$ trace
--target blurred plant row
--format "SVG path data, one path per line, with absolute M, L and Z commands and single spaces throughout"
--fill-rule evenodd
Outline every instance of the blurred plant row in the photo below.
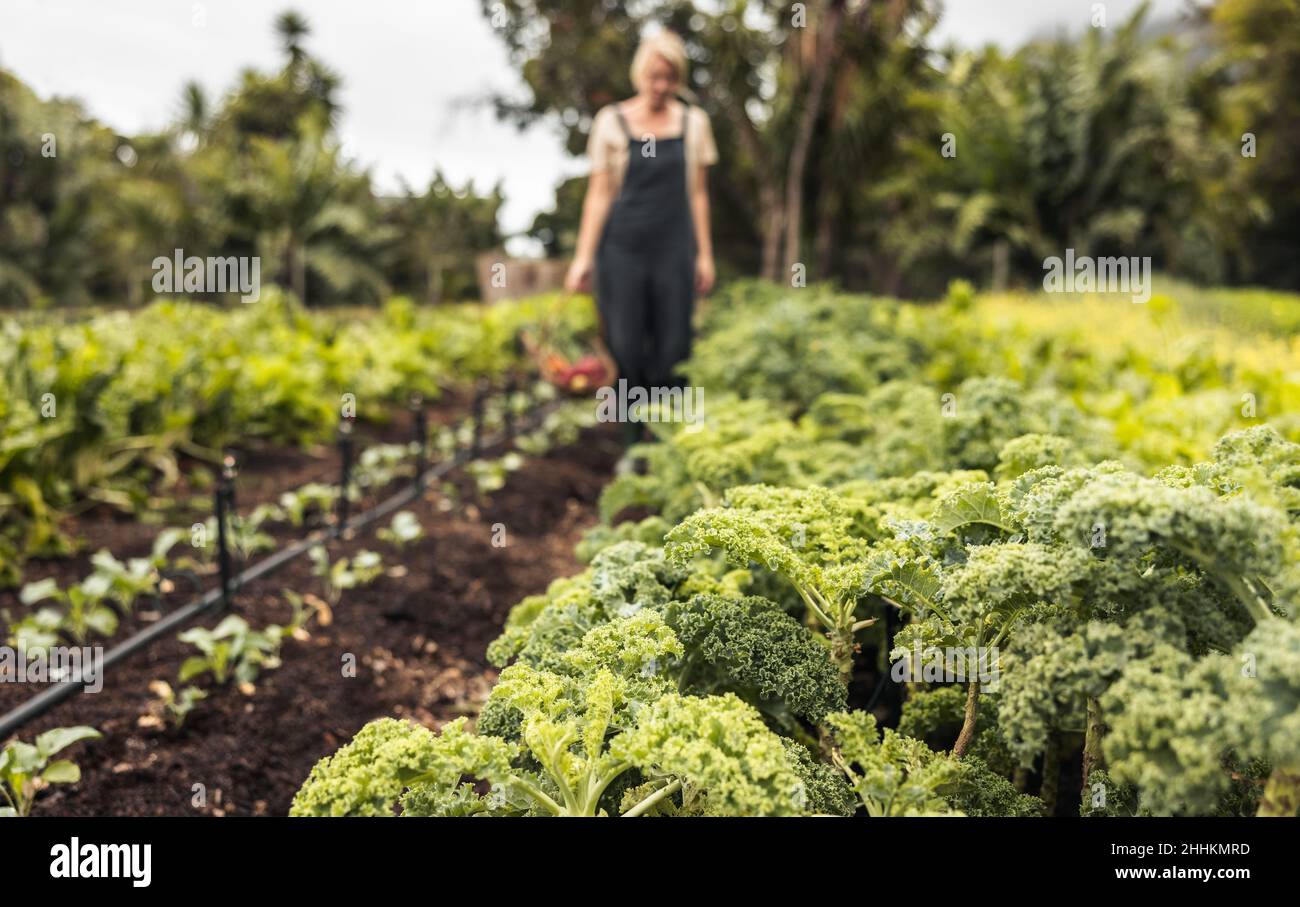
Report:
M 100 504 L 136 512 L 147 509 L 161 477 L 166 485 L 179 477 L 181 454 L 215 465 L 223 445 L 257 440 L 300 445 L 328 438 L 346 408 L 365 420 L 383 421 L 414 392 L 431 401 L 450 388 L 466 389 L 478 377 L 497 377 L 524 363 L 517 339 L 522 329 L 546 322 L 559 337 L 588 334 L 595 328 L 594 308 L 585 302 L 543 296 L 486 307 L 475 305 L 421 307 L 406 298 L 393 298 L 378 311 L 308 311 L 284 293 L 271 293 L 256 305 L 222 309 L 180 300 L 160 301 L 138 311 L 103 313 L 79 320 L 25 318 L 0 320 L 0 575 L 11 583 L 24 556 L 66 552 L 69 542 L 58 529 L 62 509 Z
M 722 387 L 774 409 L 835 432 L 860 423 L 861 438 L 880 438 L 904 454 L 875 459 L 868 468 L 879 474 L 900 475 L 931 467 L 948 451 L 958 451 L 972 468 L 993 468 L 998 447 L 1027 423 L 1024 407 L 1042 400 L 1067 407 L 1047 418 L 1046 426 L 1094 420 L 1093 430 L 1079 435 L 1101 456 L 1123 456 L 1134 468 L 1147 469 L 1204 458 L 1224 432 L 1268 422 L 1292 440 L 1300 440 L 1300 344 L 1287 326 L 1300 301 L 1290 293 L 1253 293 L 1271 305 L 1243 309 L 1240 292 L 1174 286 L 1141 305 L 1103 295 L 976 294 L 958 280 L 938 307 L 873 298 L 866 304 L 844 305 L 845 297 L 817 288 L 790 293 L 757 282 L 736 284 L 708 310 L 687 376 L 709 392 Z M 942 418 L 943 394 L 951 394 L 956 418 Z M 997 438 L 985 439 L 978 432 L 998 432 Z

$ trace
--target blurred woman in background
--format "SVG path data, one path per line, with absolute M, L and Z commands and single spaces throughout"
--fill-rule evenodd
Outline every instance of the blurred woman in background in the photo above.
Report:
M 566 277 L 566 289 L 574 293 L 594 288 L 610 351 L 629 388 L 678 387 L 677 365 L 690 355 L 694 299 L 711 291 L 715 278 L 707 188 L 707 168 L 717 162 L 718 155 L 707 113 L 681 98 L 687 72 L 686 50 L 679 36 L 665 31 L 643 39 L 634 57 L 630 74 L 637 93 L 633 98 L 601 108 L 593 122 L 588 147 L 591 168 L 574 259 Z

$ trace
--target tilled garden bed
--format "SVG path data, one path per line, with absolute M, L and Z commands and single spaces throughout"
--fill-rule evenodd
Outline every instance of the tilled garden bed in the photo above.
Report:
M 542 591 L 551 580 L 580 569 L 571 552 L 582 531 L 596 521 L 595 503 L 620 453 L 616 432 L 591 429 L 574 445 L 528 461 L 496 493 L 482 498 L 463 480 L 454 504 L 435 488 L 411 506 L 427 535 L 400 550 L 375 538 L 370 526 L 355 538 L 328 544 L 331 560 L 366 548 L 380 553 L 391 571 L 371 584 L 344 592 L 328 626 L 310 625 L 310 638 L 284 642 L 281 667 L 261 673 L 250 696 L 233 684 L 218 686 L 204 680 L 210 696 L 196 706 L 178 731 L 139 725 L 151 705 L 150 680 L 164 680 L 178 688 L 177 670 L 193 649 L 168 636 L 107 671 L 103 691 L 76 696 L 22 729 L 24 739 L 52 727 L 86 724 L 101 730 L 105 739 L 78 746 L 67 754 L 82 766 L 82 782 L 46 791 L 35 812 L 62 815 L 282 815 L 313 764 L 347 740 L 367 721 L 385 715 L 406 716 L 431 725 L 474 709 L 485 697 L 496 675 L 483 656 L 510 607 L 526 595 Z M 239 590 L 233 610 L 255 627 L 291 619 L 283 591 L 321 592 L 305 556 Z M 2 685 L 0 711 L 12 708 L 41 688 L 30 685 Z M 356 676 L 345 676 L 344 664 L 354 662 Z M 505 546 L 492 542 L 503 527 Z M 75 561 L 56 571 L 75 573 Z

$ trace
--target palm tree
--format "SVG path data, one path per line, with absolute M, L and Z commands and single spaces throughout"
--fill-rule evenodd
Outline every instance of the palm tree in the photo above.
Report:
M 180 113 L 178 125 L 181 137 L 190 143 L 190 148 L 196 147 L 201 143 L 207 132 L 209 123 L 209 103 L 201 84 L 194 80 L 190 80 L 183 86 L 180 104 Z
M 283 50 L 288 55 L 290 68 L 296 68 L 305 60 L 307 55 L 302 43 L 304 38 L 310 33 L 310 26 L 302 15 L 293 10 L 285 10 L 275 20 L 275 31 L 279 38 Z
M 280 277 L 301 301 L 307 302 L 309 276 L 325 284 L 335 296 L 379 297 L 388 289 L 377 266 L 374 245 L 380 238 L 371 228 L 373 218 L 365 203 L 370 197 L 368 176 L 348 168 L 319 115 L 307 115 L 297 128 L 298 138 L 278 140 L 260 136 L 252 138 L 250 170 L 246 194 L 253 208 L 258 229 L 257 246 L 263 259 L 279 263 Z

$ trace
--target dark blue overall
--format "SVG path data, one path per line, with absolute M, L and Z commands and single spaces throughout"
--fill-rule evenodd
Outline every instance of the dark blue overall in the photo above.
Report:
M 682 136 L 645 142 L 633 136 L 621 111 L 615 108 L 629 143 L 629 160 L 619 194 L 613 203 L 599 243 L 596 262 L 597 297 L 610 352 L 629 387 L 673 387 L 679 384 L 674 368 L 691 354 L 696 245 L 688 198 L 685 147 L 689 107 L 684 108 Z

